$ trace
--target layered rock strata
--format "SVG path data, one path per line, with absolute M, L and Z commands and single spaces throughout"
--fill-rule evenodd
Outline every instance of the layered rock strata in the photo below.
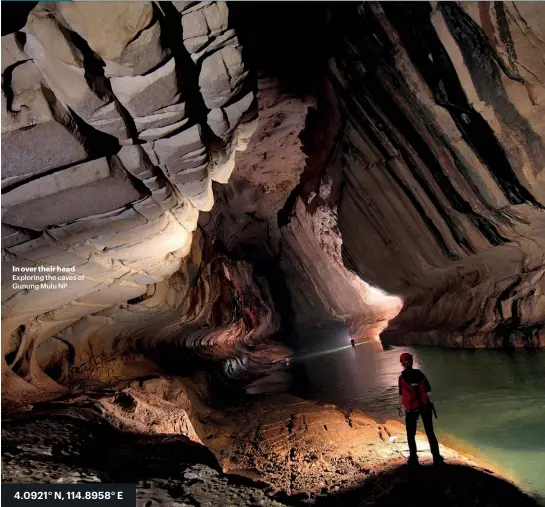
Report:
M 171 352 L 176 343 L 210 360 L 217 352 L 222 372 L 237 375 L 270 353 L 275 360 L 286 352 L 273 346 L 261 355 L 244 351 L 248 343 L 271 335 L 280 325 L 271 300 L 301 329 L 332 320 L 345 322 L 355 338 L 468 347 L 531 346 L 543 344 L 544 301 L 543 88 L 540 5 L 496 4 L 347 5 L 333 8 L 327 30 L 332 46 L 326 72 L 312 72 L 313 87 L 291 92 L 285 82 L 264 76 L 259 81 L 260 120 L 256 130 L 254 83 L 243 63 L 241 46 L 224 3 L 167 2 L 133 4 L 39 4 L 28 14 L 25 25 L 2 38 L 3 192 L 3 368 L 7 389 L 24 392 L 27 402 L 44 390 L 62 394 L 67 384 L 114 382 L 178 363 L 152 353 L 151 334 Z M 34 284 L 14 283 L 14 275 L 56 266 L 75 270 L 65 290 L 34 290 Z M 200 221 L 205 237 L 197 233 L 200 212 L 212 210 L 214 180 L 221 204 Z M 231 262 L 219 252 L 252 262 L 257 279 L 248 264 Z
M 332 45 L 328 66 L 308 96 L 297 98 L 306 110 L 304 129 L 297 128 L 305 161 L 292 154 L 287 160 L 292 172 L 267 173 L 274 156 L 264 150 L 262 160 L 236 171 L 233 180 L 242 179 L 227 198 L 227 205 L 246 210 L 244 223 L 230 229 L 231 250 L 243 250 L 244 243 L 256 243 L 246 232 L 276 246 L 277 257 L 291 295 L 292 311 L 299 329 L 334 320 L 344 322 L 357 339 L 382 338 L 390 343 L 421 343 L 457 347 L 531 347 L 544 345 L 545 222 L 543 185 L 544 91 L 545 66 L 542 57 L 542 7 L 538 4 L 425 3 L 417 5 L 370 3 L 333 7 L 326 32 Z M 278 136 L 292 117 L 288 98 L 276 104 Z M 237 192 L 255 181 L 256 168 L 262 176 L 260 197 L 255 191 Z M 264 117 L 253 139 L 265 139 L 267 123 Z M 293 127 L 277 144 L 289 142 Z M 260 149 L 250 141 L 249 156 Z
M 57 380 L 67 381 L 75 367 L 83 380 L 104 354 L 111 357 L 113 371 L 134 375 L 142 365 L 132 367 L 120 357 L 119 340 L 165 316 L 184 315 L 177 325 L 200 318 L 222 321 L 222 316 L 211 317 L 214 303 L 237 284 L 228 269 L 201 257 L 205 242 L 196 232 L 199 212 L 213 207 L 212 180 L 225 182 L 233 168 L 236 150 L 244 149 L 255 122 L 254 84 L 242 62 L 241 46 L 229 22 L 229 10 L 224 2 L 94 3 L 39 3 L 29 13 L 24 27 L 2 38 L 2 232 L 3 262 L 2 319 L 4 388 L 30 398 L 42 391 L 60 391 Z M 47 272 L 35 270 L 52 269 L 57 277 L 73 276 L 61 290 L 47 287 Z M 30 282 L 23 274 L 41 275 Z M 269 317 L 262 326 L 275 325 Z M 109 377 L 106 370 L 97 375 Z
M 376 4 L 349 7 L 338 15 L 345 34 L 330 71 L 347 121 L 340 149 L 344 186 L 338 209 L 345 261 L 363 279 L 403 299 L 404 311 L 389 325 L 388 334 L 398 341 L 472 347 L 543 345 L 545 313 L 544 284 L 545 225 L 544 146 L 545 69 L 541 49 L 543 8 L 537 4 Z

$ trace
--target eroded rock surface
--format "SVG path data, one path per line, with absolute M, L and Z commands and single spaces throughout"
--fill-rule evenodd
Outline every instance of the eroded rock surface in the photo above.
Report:
M 242 43 L 256 42 L 257 17 L 233 16 L 225 2 L 39 3 L 26 16 L 26 21 L 2 37 L 2 402 L 11 419 L 4 426 L 3 480 L 12 482 L 80 481 L 137 482 L 139 503 L 149 505 L 293 505 L 308 501 L 326 505 L 398 505 L 404 498 L 418 499 L 423 483 L 433 498 L 448 505 L 535 505 L 507 482 L 486 467 L 447 447 L 442 450 L 449 465 L 437 473 L 426 466 L 415 482 L 403 465 L 407 454 L 403 425 L 396 422 L 377 423 L 360 413 L 282 395 L 240 399 L 224 386 L 246 387 L 253 379 L 275 369 L 289 353 L 273 341 L 279 331 L 293 324 L 298 331 L 340 320 L 357 339 L 467 347 L 533 346 L 545 344 L 544 73 L 542 7 L 537 4 L 333 4 L 308 33 L 332 45 L 306 40 L 301 50 L 271 21 L 273 51 L 256 52 L 257 84 L 245 61 Z M 66 289 L 36 288 L 13 274 L 29 273 L 28 268 L 68 268 Z M 423 463 L 430 462 L 425 438 L 417 437 Z M 281 71 L 282 59 L 291 55 L 292 79 Z M 308 25 L 308 20 L 288 16 L 291 30 Z M 259 68 L 259 54 L 281 56 Z M 248 36 L 248 23 L 254 25 L 254 38 Z
M 436 4 L 368 4 L 350 7 L 339 17 L 346 34 L 332 68 L 334 85 L 347 116 L 340 161 L 344 172 L 344 188 L 337 207 L 346 263 L 365 280 L 403 299 L 403 311 L 390 324 L 386 336 L 404 342 L 476 347 L 543 345 L 544 311 L 544 157 L 544 63 L 537 55 L 542 50 L 530 43 L 542 30 L 543 7 L 537 4 Z
M 424 437 L 419 434 L 417 439 L 423 465 L 420 471 L 409 472 L 404 464 L 407 451 L 403 425 L 392 420 L 380 425 L 357 410 L 347 415 L 335 407 L 286 396 L 265 399 L 255 398 L 249 403 L 237 403 L 228 408 L 205 412 L 194 411 L 191 417 L 201 439 L 211 450 L 189 439 L 184 428 L 174 432 L 154 426 L 153 418 L 167 422 L 164 413 L 166 407 L 178 413 L 194 393 L 175 379 L 167 383 L 163 380 L 150 380 L 128 388 L 114 399 L 99 395 L 49 404 L 13 421 L 4 421 L 2 432 L 3 482 L 133 482 L 137 484 L 138 505 L 204 505 L 217 506 L 272 505 L 401 505 L 421 497 L 424 484 L 428 499 L 453 505 L 537 506 L 536 502 L 522 494 L 517 488 L 484 465 L 448 448 L 441 448 L 448 464 L 439 469 L 428 466 L 431 459 Z M 149 405 L 153 396 L 157 404 Z
M 244 164 L 263 144 L 248 150 L 234 174 L 232 192 L 225 191 L 226 209 L 241 209 L 247 215 L 229 226 L 229 250 L 239 252 L 258 238 L 271 244 L 289 289 L 294 319 L 300 329 L 333 320 L 345 322 L 356 339 L 382 338 L 391 343 L 422 343 L 456 347 L 528 347 L 543 346 L 545 237 L 543 148 L 545 135 L 542 45 L 541 41 L 543 8 L 540 4 L 478 4 L 460 3 L 383 4 L 373 3 L 345 5 L 331 9 L 330 23 L 322 30 L 332 45 L 325 57 L 329 68 L 313 76 L 313 86 L 296 97 L 305 116 L 305 128 L 290 127 L 292 98 L 285 96 L 274 104 L 277 120 L 274 135 L 278 145 L 286 147 L 297 132 L 305 161 L 292 154 L 292 146 L 283 150 L 292 173 L 286 174 L 284 165 L 272 175 L 266 167 L 276 167 L 276 158 L 262 149 L 263 161 L 253 161 L 251 169 L 262 169 L 260 193 L 250 188 L 256 177 Z M 254 138 L 265 140 L 269 122 L 266 111 L 262 113 Z M 266 44 L 255 30 L 253 44 Z M 320 47 L 321 34 L 310 41 Z M 263 87 L 258 93 L 266 100 Z
M 229 506 L 249 506 L 258 505 L 278 507 L 283 504 L 267 497 L 257 483 L 237 477 L 228 477 L 221 472 L 215 459 L 205 447 L 195 444 L 182 435 L 149 437 L 123 434 L 95 416 L 91 410 L 72 409 L 58 412 L 54 415 L 37 416 L 25 421 L 19 421 L 13 426 L 8 423 L 3 424 L 2 482 L 29 483 L 52 483 L 127 482 L 137 484 L 137 506 L 152 506 L 169 505 L 183 507 L 192 505 Z
M 302 329 L 333 320 L 344 322 L 356 339 L 471 347 L 542 346 L 544 314 L 543 75 L 539 5 L 422 4 L 418 6 L 369 4 L 336 7 L 322 20 L 331 48 L 318 47 L 306 85 L 292 90 L 282 73 L 258 76 L 259 119 L 256 115 L 255 81 L 244 63 L 242 46 L 224 2 L 115 4 L 111 11 L 102 3 L 39 4 L 29 12 L 25 24 L 3 37 L 3 209 L 3 385 L 28 402 L 41 392 L 62 393 L 68 384 L 75 388 L 151 374 L 180 359 L 153 352 L 152 333 L 170 354 L 178 344 L 220 364 L 222 373 L 236 374 L 253 368 L 270 353 L 273 361 L 286 353 L 273 345 L 251 350 L 237 344 L 261 343 L 289 322 Z M 74 277 L 65 290 L 36 290 L 27 284 L 13 285 L 13 268 L 75 267 Z M 251 45 L 259 40 L 248 36 L 237 10 L 238 26 Z M 253 268 L 224 259 L 222 254 L 251 262 Z M 199 220 L 213 205 L 213 180 L 220 205 Z M 289 60 L 288 43 L 280 46 Z
M 2 279 L 3 388 L 8 399 L 24 401 L 62 394 L 67 384 L 107 382 L 144 375 L 158 368 L 142 355 L 155 347 L 123 341 L 164 318 L 163 326 L 178 321 L 177 327 L 193 323 L 189 334 L 197 332 L 200 319 L 208 320 L 216 335 L 205 339 L 208 345 L 217 344 L 225 330 L 227 349 L 244 342 L 243 334 L 269 335 L 275 330 L 275 317 L 268 315 L 263 322 L 253 306 L 262 297 L 258 288 L 250 304 L 235 296 L 240 312 L 224 306 L 228 292 L 251 281 L 251 275 L 233 279 L 227 267 L 209 268 L 214 260 L 202 251 L 211 243 L 196 232 L 199 212 L 213 206 L 212 180 L 228 181 L 236 151 L 245 148 L 255 114 L 254 85 L 242 60 L 241 46 L 229 22 L 229 10 L 224 2 L 141 4 L 91 2 L 79 5 L 40 3 L 30 11 L 22 28 L 2 37 L 3 90 L 2 99 Z M 27 268 L 74 268 L 66 288 L 39 287 L 44 280 L 13 279 Z M 197 343 L 209 333 L 201 330 L 192 342 L 193 349 L 202 348 Z M 217 275 L 230 281 L 218 281 L 217 291 L 209 284 Z M 176 346 L 164 336 L 172 351 Z

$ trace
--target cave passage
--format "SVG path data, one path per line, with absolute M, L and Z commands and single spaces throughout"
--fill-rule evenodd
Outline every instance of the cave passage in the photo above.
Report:
M 358 344 L 355 348 L 350 345 L 348 332 L 339 329 L 317 332 L 299 338 L 297 351 L 286 374 L 269 385 L 269 389 L 287 389 L 301 397 L 335 404 L 345 410 L 359 409 L 379 421 L 396 419 L 397 381 L 400 371 L 398 355 L 407 350 L 417 358 L 415 366 L 425 372 L 432 386 L 432 393 L 439 417 L 434 423 L 440 442 L 445 445 L 453 445 L 496 465 L 527 492 L 539 497 L 545 497 L 545 434 L 543 430 L 545 367 L 545 353 L 520 351 L 509 354 L 502 351 L 471 351 L 449 350 L 426 347 L 394 347 L 384 351 L 379 344 L 373 342 Z
M 544 8 L 535 3 L 401 2 L 58 2 L 3 2 L 2 53 L 2 481 L 14 483 L 136 483 L 139 507 L 206 505 L 211 507 L 408 506 L 423 500 L 422 488 L 438 506 L 533 507 L 545 498 L 545 351 L 545 141 Z M 410 350 L 430 380 L 439 418 L 436 424 L 446 463 L 442 467 L 421 433 L 416 435 L 422 469 L 406 469 L 409 447 L 405 426 L 397 415 L 399 353 Z

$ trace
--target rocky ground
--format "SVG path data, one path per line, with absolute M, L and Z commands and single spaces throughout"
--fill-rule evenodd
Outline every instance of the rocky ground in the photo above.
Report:
M 189 401 L 195 394 L 186 389 L 182 397 L 180 386 L 151 380 L 129 388 L 114 396 L 83 397 L 47 404 L 4 421 L 2 435 L 2 482 L 128 482 L 137 484 L 139 505 L 271 506 L 276 505 L 416 505 L 425 496 L 444 505 L 478 505 L 485 506 L 538 505 L 513 485 L 485 465 L 449 448 L 441 448 L 447 464 L 439 468 L 432 466 L 425 437 L 417 435 L 422 467 L 413 472 L 405 466 L 407 448 L 403 425 L 392 420 L 380 425 L 357 410 L 347 414 L 334 406 L 299 399 L 290 395 L 256 396 L 229 409 L 204 411 L 198 406 L 191 411 Z
M 233 477 L 223 474 L 211 451 L 181 435 L 166 435 L 146 436 L 120 432 L 96 416 L 90 409 L 71 409 L 25 417 L 24 421 L 3 424 L 2 437 L 2 481 L 18 483 L 88 483 L 93 482 L 136 483 L 138 505 L 148 507 L 163 505 L 180 507 L 201 505 L 214 506 L 247 506 L 260 505 L 273 507 L 283 505 L 267 497 L 260 485 L 239 477 Z

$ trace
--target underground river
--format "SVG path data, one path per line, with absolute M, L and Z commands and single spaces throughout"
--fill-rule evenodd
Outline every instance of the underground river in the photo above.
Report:
M 429 378 L 438 415 L 434 421 L 441 443 L 456 447 L 498 467 L 515 481 L 525 491 L 540 498 L 545 498 L 545 352 L 518 351 L 511 353 L 493 350 L 459 350 L 424 347 L 399 347 L 383 350 L 379 343 L 367 343 L 351 347 L 346 333 L 329 331 L 314 334 L 312 339 L 303 339 L 292 361 L 288 378 L 281 383 L 293 393 L 304 398 L 334 403 L 344 409 L 359 409 L 380 422 L 390 419 L 399 419 L 396 409 L 397 393 L 397 380 L 400 370 L 398 358 L 401 352 L 408 351 L 415 355 L 415 367 L 423 370 Z M 424 430 L 419 422 L 419 431 Z

